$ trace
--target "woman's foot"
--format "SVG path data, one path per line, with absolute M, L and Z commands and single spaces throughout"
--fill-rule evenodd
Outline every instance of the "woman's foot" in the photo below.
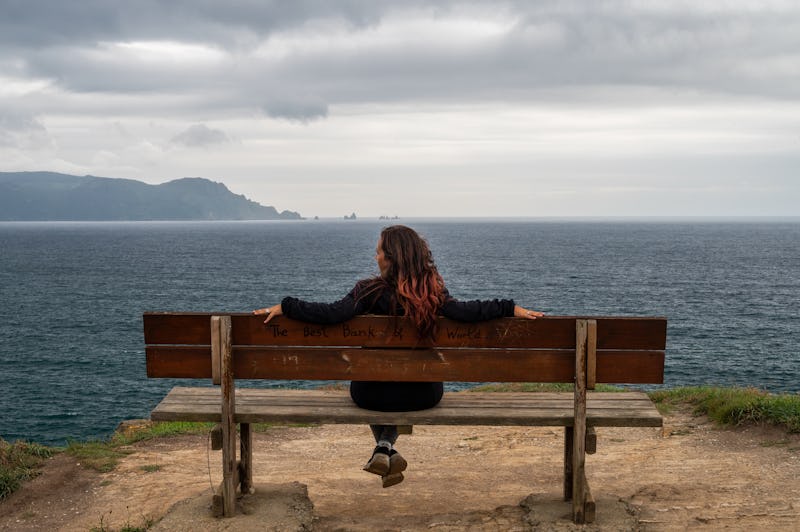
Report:
M 400 483 L 404 480 L 404 476 L 402 472 L 391 474 L 382 476 L 382 487 L 385 488 L 393 486 Z
M 392 449 L 389 455 L 390 463 L 388 473 L 382 476 L 382 484 L 383 488 L 391 487 L 402 482 L 404 478 L 402 471 L 406 470 L 408 463 L 396 450 Z
M 381 476 L 385 476 L 389 474 L 390 466 L 390 451 L 387 447 L 377 446 L 374 451 L 372 456 L 363 469 L 368 472 Z
M 392 449 L 389 454 L 390 464 L 388 474 L 394 474 L 399 473 L 406 470 L 408 463 L 396 450 Z

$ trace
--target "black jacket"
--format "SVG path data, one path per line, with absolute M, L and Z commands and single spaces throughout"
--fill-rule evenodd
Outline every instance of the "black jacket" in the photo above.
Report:
M 319 324 L 334 324 L 343 322 L 361 314 L 402 315 L 404 310 L 396 301 L 391 290 L 387 289 L 359 298 L 360 294 L 371 280 L 365 280 L 358 282 L 346 296 L 332 303 L 309 302 L 291 297 L 284 298 L 281 303 L 283 313 L 289 318 Z M 479 322 L 501 317 L 513 316 L 515 304 L 513 300 L 504 299 L 461 301 L 453 299 L 445 289 L 445 301 L 439 312 L 444 317 L 463 322 Z

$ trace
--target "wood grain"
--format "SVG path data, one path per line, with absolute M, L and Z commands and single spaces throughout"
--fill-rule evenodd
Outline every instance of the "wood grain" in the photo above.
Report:
M 446 393 L 440 404 L 432 409 L 410 412 L 376 412 L 355 407 L 347 392 L 322 390 L 239 389 L 236 395 L 236 423 L 274 422 L 298 423 L 432 425 L 572 426 L 574 414 L 573 392 L 524 393 L 488 393 L 468 392 Z M 589 392 L 587 396 L 587 426 L 648 427 L 662 427 L 662 418 L 646 394 L 639 392 Z M 221 395 L 219 387 L 174 387 L 151 413 L 151 419 L 158 421 L 221 421 Z
M 282 347 L 234 347 L 234 375 L 238 379 L 309 380 L 390 380 L 476 382 L 572 382 L 574 378 L 574 352 L 569 350 L 534 349 L 448 349 L 426 350 L 394 349 L 361 349 L 333 347 L 290 348 Z M 598 351 L 596 357 L 596 383 L 662 383 L 664 372 L 664 351 Z M 211 347 L 181 346 L 146 346 L 147 376 L 166 378 L 211 378 Z
M 483 347 L 575 349 L 574 336 L 575 320 L 584 317 L 552 316 L 531 320 L 519 318 L 503 318 L 477 323 L 464 323 L 442 318 L 437 321 L 438 333 L 433 341 L 420 341 L 413 325 L 405 318 L 371 315 L 359 316 L 345 323 L 333 325 L 315 325 L 292 320 L 282 316 L 265 325 L 262 317 L 249 314 L 231 314 L 234 345 L 315 346 L 349 346 L 415 348 L 434 345 L 438 347 Z M 664 350 L 666 343 L 666 318 L 616 317 L 597 317 L 597 349 L 635 349 Z M 208 320 L 213 313 L 183 313 L 149 312 L 143 315 L 145 343 L 149 345 L 208 345 L 210 336 Z

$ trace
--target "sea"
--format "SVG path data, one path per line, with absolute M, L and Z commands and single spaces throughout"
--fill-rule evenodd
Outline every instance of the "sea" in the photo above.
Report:
M 274 304 L 287 295 L 318 301 L 334 301 L 347 293 L 357 280 L 376 274 L 375 246 L 381 228 L 393 222 L 374 220 L 308 220 L 296 221 L 198 222 L 0 222 L 0 437 L 10 441 L 21 439 L 52 445 L 108 437 L 122 419 L 145 418 L 176 381 L 146 378 L 142 323 L 144 311 L 201 311 L 244 312 Z M 460 299 L 514 298 L 518 304 L 554 315 L 666 316 L 668 321 L 665 386 L 712 385 L 754 387 L 778 393 L 800 393 L 800 218 L 778 219 L 402 219 L 426 237 L 451 294 Z M 308 387 L 319 384 L 299 381 L 291 386 Z

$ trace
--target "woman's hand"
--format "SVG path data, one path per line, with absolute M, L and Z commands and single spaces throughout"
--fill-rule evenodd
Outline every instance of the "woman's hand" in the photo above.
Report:
M 281 304 L 277 304 L 271 307 L 259 309 L 253 311 L 253 314 L 258 315 L 265 315 L 267 316 L 263 323 L 267 324 L 273 317 L 279 316 L 283 314 Z
M 535 319 L 544 316 L 544 313 L 542 312 L 531 310 L 526 309 L 518 305 L 515 305 L 514 310 L 514 317 L 520 317 L 528 319 Z

